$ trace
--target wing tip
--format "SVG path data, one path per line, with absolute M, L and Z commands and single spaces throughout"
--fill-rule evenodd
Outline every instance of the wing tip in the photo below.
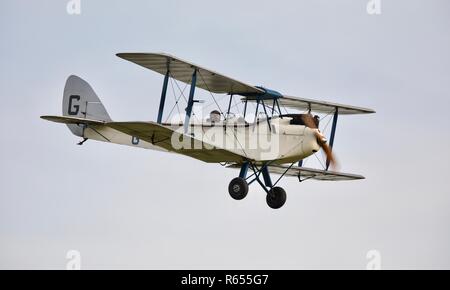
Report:
M 373 114 L 377 112 L 373 109 L 368 108 L 364 108 L 364 113 L 367 114 Z
M 54 117 L 58 117 L 57 116 L 47 115 L 41 115 L 40 118 L 44 120 L 51 121 Z
M 120 58 L 127 59 L 128 56 L 147 55 L 155 55 L 167 57 L 174 58 L 178 58 L 168 53 L 162 52 L 118 52 L 120 53 L 116 53 L 115 55 Z

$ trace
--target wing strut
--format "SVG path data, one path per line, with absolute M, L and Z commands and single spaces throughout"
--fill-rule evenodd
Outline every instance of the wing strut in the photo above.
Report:
M 168 81 L 170 72 L 169 69 L 169 65 L 167 68 L 167 71 L 164 78 L 163 86 L 161 96 L 160 104 L 158 114 L 157 123 L 160 124 L 162 123 L 162 118 L 164 107 L 166 96 Z
M 335 111 L 333 118 L 332 128 L 330 136 L 330 148 L 332 151 L 333 147 L 334 141 L 335 136 L 336 128 L 338 117 L 338 106 L 337 108 L 336 106 Z M 326 165 L 326 170 L 328 170 L 330 164 L 330 160 L 328 159 L 327 158 Z
M 184 125 L 184 133 L 187 133 L 189 127 L 189 123 L 192 111 L 192 109 L 194 101 L 194 96 L 196 84 L 197 74 L 197 68 L 194 68 L 194 71 L 192 75 L 192 79 L 190 88 L 190 92 L 188 101 L 186 109 L 186 115 Z
M 243 116 L 244 114 L 244 119 L 246 116 L 247 108 L 247 104 L 248 102 L 246 98 L 245 100 L 244 111 Z
M 231 107 L 232 102 L 233 94 L 230 94 L 229 104 L 228 105 L 226 118 L 228 118 L 230 113 Z

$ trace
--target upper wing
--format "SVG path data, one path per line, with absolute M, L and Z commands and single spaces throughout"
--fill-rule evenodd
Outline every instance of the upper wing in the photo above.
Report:
M 268 168 L 270 173 L 281 174 L 285 173 L 286 176 L 298 177 L 303 180 L 307 179 L 311 179 L 327 181 L 331 181 L 352 180 L 364 179 L 365 177 L 360 175 L 330 171 L 323 170 L 303 167 L 294 166 L 290 167 L 286 165 L 269 165 Z M 235 168 L 239 168 L 241 166 L 237 164 L 234 164 L 227 167 Z
M 153 122 L 110 122 L 105 124 L 107 126 L 131 136 L 135 136 L 154 145 L 161 147 L 169 151 L 189 156 L 202 161 L 215 163 L 222 162 L 242 162 L 246 159 L 245 157 L 227 150 L 218 148 L 211 148 L 211 145 L 197 139 L 192 138 L 191 136 L 178 133 L 169 128 Z M 176 134 L 175 138 L 179 138 L 182 135 L 184 139 L 183 144 L 190 144 L 192 149 L 180 149 L 174 146 L 172 142 L 173 134 Z
M 309 110 L 320 113 L 327 113 L 334 112 L 337 107 L 340 115 L 361 114 L 375 113 L 375 111 L 371 109 L 335 103 L 314 100 L 305 98 L 301 98 L 288 96 L 283 96 L 278 99 L 280 106 L 284 106 L 288 108 L 300 110 Z M 243 100 L 248 99 L 247 100 L 252 102 L 256 102 L 256 97 L 250 96 L 243 99 Z
M 165 75 L 169 68 L 170 76 L 177 80 L 190 84 L 194 68 L 198 68 L 198 72 L 196 86 L 214 93 L 242 94 L 255 93 L 263 93 L 263 90 L 228 77 L 197 65 L 168 54 L 160 53 L 120 53 L 116 56 L 132 62 L 149 69 Z

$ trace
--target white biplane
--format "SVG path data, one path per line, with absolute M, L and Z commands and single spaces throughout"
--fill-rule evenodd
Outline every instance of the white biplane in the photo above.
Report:
M 300 181 L 311 179 L 332 181 L 364 179 L 361 175 L 351 174 L 328 170 L 336 163 L 332 152 L 338 115 L 364 114 L 375 113 L 371 109 L 301 98 L 286 96 L 276 91 L 262 87 L 249 85 L 171 55 L 160 53 L 121 53 L 117 56 L 164 75 L 163 85 L 156 122 L 137 121 L 127 122 L 116 122 L 111 119 L 101 102 L 89 84 L 77 76 L 70 76 L 65 85 L 62 108 L 63 116 L 41 116 L 46 120 L 66 124 L 74 135 L 84 138 L 79 145 L 89 139 L 181 154 L 209 163 L 218 163 L 229 168 L 241 169 L 239 175 L 230 182 L 228 189 L 231 197 L 237 200 L 243 199 L 248 193 L 249 185 L 256 181 L 266 193 L 267 204 L 274 209 L 282 207 L 286 200 L 286 192 L 280 187 L 276 186 L 284 176 L 294 176 Z M 171 84 L 181 82 L 189 87 L 189 95 L 185 96 L 181 88 L 176 104 L 184 97 L 186 104 L 184 118 L 169 122 L 163 122 L 163 116 L 169 79 Z M 196 87 L 210 92 L 218 108 L 212 111 L 206 119 L 197 120 L 192 118 L 194 104 L 203 101 L 194 99 Z M 322 170 L 302 166 L 304 159 L 318 152 L 321 147 L 326 157 Z M 329 142 L 319 129 L 319 117 L 311 112 L 328 115 L 332 121 Z M 212 94 L 229 95 L 228 109 L 223 112 Z M 243 108 L 243 116 L 232 112 L 232 101 L 236 102 L 235 97 Z M 271 173 L 281 175 L 274 183 L 271 178 Z M 252 104 L 254 111 L 249 115 L 248 104 Z M 289 114 L 288 109 L 298 111 Z M 248 174 L 249 168 L 253 174 Z

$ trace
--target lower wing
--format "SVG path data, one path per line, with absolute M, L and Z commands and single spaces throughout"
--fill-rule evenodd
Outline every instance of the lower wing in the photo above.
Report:
M 365 177 L 360 175 L 354 174 L 337 172 L 310 168 L 294 166 L 284 165 L 269 165 L 268 169 L 270 173 L 278 174 L 287 176 L 298 177 L 301 181 L 311 179 L 326 181 L 332 181 L 353 180 L 364 179 Z M 240 164 L 234 164 L 227 167 L 231 168 L 240 168 Z

